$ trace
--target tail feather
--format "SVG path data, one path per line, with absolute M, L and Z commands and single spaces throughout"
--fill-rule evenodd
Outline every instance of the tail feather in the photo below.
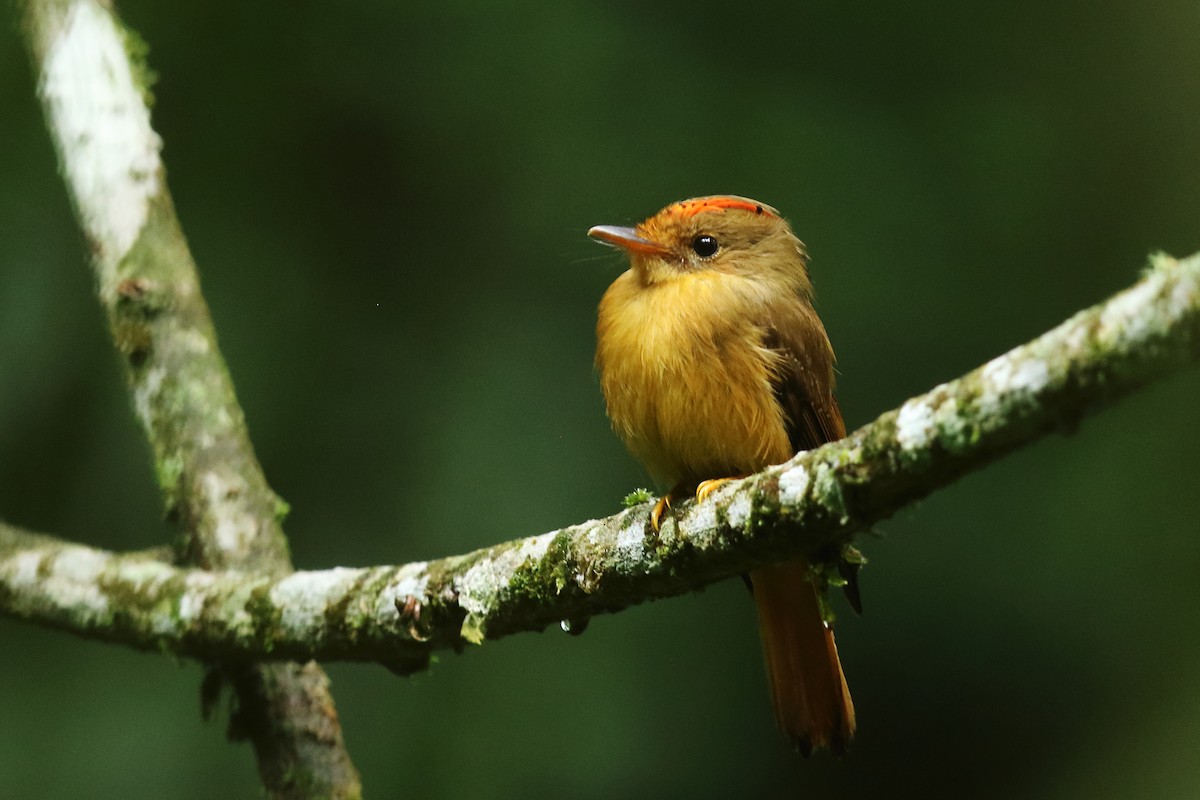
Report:
M 814 586 L 808 579 L 808 564 L 801 560 L 753 571 L 750 576 L 757 607 L 767 673 L 777 722 L 781 731 L 805 754 L 817 749 L 828 748 L 840 754 L 852 740 L 855 728 L 854 708 L 840 663 L 832 631 L 822 619 Z

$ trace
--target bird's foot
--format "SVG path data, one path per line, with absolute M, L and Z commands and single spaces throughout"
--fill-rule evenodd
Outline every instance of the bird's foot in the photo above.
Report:
M 662 515 L 671 508 L 671 495 L 669 493 L 658 498 L 650 514 L 650 521 L 654 531 L 656 532 L 660 530 Z
M 700 482 L 697 486 L 695 494 L 695 498 L 697 502 L 702 502 L 718 489 L 725 484 L 738 479 L 738 477 L 729 477 L 725 478 L 711 479 Z
M 672 510 L 672 501 L 684 497 L 690 491 L 687 484 L 680 484 L 666 494 L 658 498 L 650 514 L 650 521 L 653 528 L 656 532 L 660 529 L 663 515 Z M 744 476 L 734 476 L 732 477 L 706 480 L 699 483 L 695 490 L 695 498 L 697 502 L 701 502 L 723 485 Z

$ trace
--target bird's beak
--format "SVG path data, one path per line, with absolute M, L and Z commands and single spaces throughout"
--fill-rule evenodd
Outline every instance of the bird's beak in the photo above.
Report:
M 618 247 L 630 252 L 661 255 L 668 252 L 666 247 L 658 243 L 642 237 L 633 228 L 616 226 L 601 225 L 592 227 L 588 232 L 588 236 L 603 243 Z

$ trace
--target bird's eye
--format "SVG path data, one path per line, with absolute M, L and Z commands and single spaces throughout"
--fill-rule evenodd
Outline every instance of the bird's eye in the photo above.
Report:
M 716 254 L 719 248 L 719 244 L 714 237 L 707 235 L 700 235 L 695 238 L 692 243 L 692 249 L 700 258 L 709 258 Z

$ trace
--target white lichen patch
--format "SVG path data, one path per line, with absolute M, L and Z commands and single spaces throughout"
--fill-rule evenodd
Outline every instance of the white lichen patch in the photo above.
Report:
M 280 624 L 291 636 L 318 635 L 324 626 L 325 615 L 330 607 L 342 601 L 364 575 L 365 569 L 340 567 L 326 570 L 294 573 L 282 579 L 272 587 L 268 595 L 271 602 L 280 612 Z
M 83 224 L 99 251 L 99 262 L 103 269 L 102 285 L 114 285 L 115 269 L 134 244 L 146 222 L 150 201 L 159 191 L 161 140 L 151 127 L 149 110 L 136 83 L 122 37 L 110 13 L 97 2 L 75 2 L 67 10 L 61 27 L 47 44 L 40 84 L 63 169 Z
M 780 503 L 785 506 L 794 506 L 801 503 L 811 484 L 811 476 L 808 469 L 803 465 L 798 465 L 783 472 L 778 478 L 779 497 Z M 750 508 L 749 500 L 747 499 L 744 517 L 748 520 Z M 731 524 L 734 524 L 733 507 L 729 508 L 729 517 Z
M 1012 391 L 1030 394 L 1036 394 L 1046 387 L 1050 381 L 1050 372 L 1046 361 L 1039 358 L 1029 357 L 1022 360 L 1013 373 L 1010 385 Z
M 626 514 L 621 526 L 617 533 L 615 545 L 615 555 L 621 565 L 638 564 L 645 558 L 644 535 L 644 529 L 639 515 Z
M 24 549 L 0 560 L 0 587 L 12 592 L 18 603 L 53 609 L 56 616 L 68 616 L 74 625 L 87 625 L 108 613 L 109 601 L 101 587 L 101 577 L 112 564 L 110 555 L 79 546 Z
M 157 398 L 167 375 L 167 370 L 163 367 L 157 366 L 148 370 L 143 380 L 137 383 L 133 391 L 135 412 L 145 428 L 149 429 L 153 428 L 153 409 Z
M 473 643 L 482 641 L 482 619 L 490 608 L 494 606 L 497 595 L 508 587 L 516 571 L 529 563 L 542 560 L 558 532 L 549 532 L 522 541 L 519 545 L 505 549 L 496 555 L 484 557 L 462 574 L 456 583 L 459 594 L 459 604 L 468 613 L 462 628 L 462 636 Z
M 718 524 L 717 510 L 719 497 L 721 490 L 717 490 L 714 494 L 695 504 L 686 519 L 686 533 L 693 544 L 698 547 L 706 547 L 712 534 L 715 530 Z
M 981 389 L 977 404 L 978 410 L 984 415 L 1004 414 L 1016 404 L 1026 404 L 1050 383 L 1050 371 L 1045 360 L 1032 355 L 1027 347 L 1020 347 L 989 361 L 981 370 Z
M 40 550 L 24 550 L 0 562 L 0 577 L 15 588 L 25 588 L 35 585 L 38 580 L 39 567 L 47 554 Z
M 237 554 L 242 552 L 256 536 L 256 525 L 254 519 L 246 513 L 237 499 L 244 490 L 244 485 L 240 477 L 235 475 L 232 481 L 213 469 L 201 475 L 201 482 L 206 496 L 207 504 L 214 521 L 212 534 L 217 545 L 223 552 Z
M 105 554 L 82 547 L 65 547 L 56 554 L 39 582 L 41 589 L 57 606 L 70 608 L 77 614 L 93 617 L 103 615 L 108 611 L 109 603 L 99 584 L 101 576 L 110 563 L 109 559 Z
M 427 562 L 415 562 L 400 566 L 378 595 L 374 615 L 377 620 L 393 622 L 399 618 L 400 610 L 411 596 L 423 603 L 427 596 L 429 577 L 427 570 Z
M 179 619 L 185 626 L 191 624 L 200 618 L 213 586 L 216 582 L 216 578 L 212 573 L 204 572 L 188 572 L 184 581 L 184 591 L 179 600 L 176 612 Z
M 926 395 L 905 402 L 898 413 L 896 420 L 896 438 L 902 449 L 908 451 L 924 449 L 930 444 L 935 432 L 935 411 Z
M 748 494 L 743 493 L 736 496 L 729 504 L 726 509 L 726 518 L 729 526 L 736 529 L 743 528 L 749 521 L 752 509 L 752 501 Z
M 981 374 L 982 382 L 986 390 L 994 392 L 1004 392 L 1014 371 L 1014 352 L 1010 352 L 992 359 L 983 366 Z

